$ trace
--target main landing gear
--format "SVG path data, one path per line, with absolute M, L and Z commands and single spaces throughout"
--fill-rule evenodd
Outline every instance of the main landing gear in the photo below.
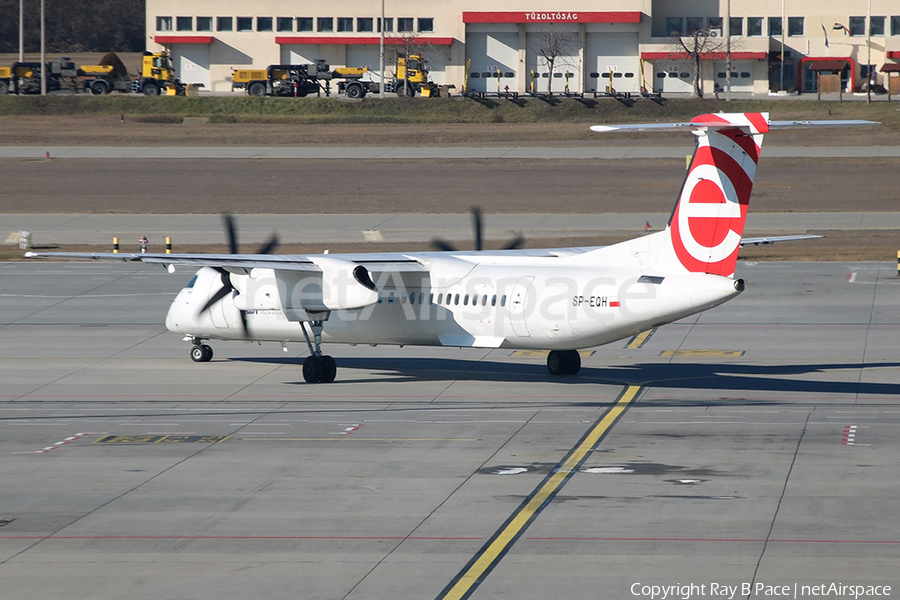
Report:
M 581 357 L 577 350 L 568 350 L 566 351 L 551 351 L 548 356 L 547 361 L 547 366 L 551 375 L 575 375 L 580 371 L 581 365 Z
M 201 339 L 195 337 L 192 341 L 193 344 L 190 353 L 191 359 L 195 362 L 209 362 L 213 357 L 213 350 L 208 344 L 203 344 Z
M 304 361 L 302 369 L 304 380 L 308 383 L 330 383 L 335 380 L 337 369 L 336 363 L 331 356 L 322 354 L 321 347 L 321 337 L 323 325 L 323 320 L 314 320 L 308 322 L 313 335 L 312 341 L 306 329 L 306 322 L 301 322 L 301 327 L 309 349 L 310 355 Z

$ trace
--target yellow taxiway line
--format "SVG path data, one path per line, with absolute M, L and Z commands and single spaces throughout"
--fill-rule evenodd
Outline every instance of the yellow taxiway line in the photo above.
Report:
M 436 600 L 464 600 L 470 596 L 542 510 L 580 467 L 595 447 L 623 414 L 640 392 L 640 386 L 630 385 L 622 393 L 616 402 L 588 431 L 570 452 L 523 502 L 501 527 L 438 596 Z

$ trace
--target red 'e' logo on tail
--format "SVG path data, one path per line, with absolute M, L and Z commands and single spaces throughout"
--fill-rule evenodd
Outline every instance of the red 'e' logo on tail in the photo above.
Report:
M 672 219 L 671 233 L 674 250 L 682 265 L 690 271 L 731 276 L 734 272 L 749 201 L 756 164 L 756 156 L 749 156 L 740 146 L 736 146 L 734 137 L 741 136 L 741 145 L 745 145 L 748 139 L 737 128 L 708 133 L 699 139 L 699 145 Z

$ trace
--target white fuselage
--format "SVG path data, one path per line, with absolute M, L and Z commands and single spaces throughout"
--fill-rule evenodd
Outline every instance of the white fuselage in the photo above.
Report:
M 355 310 L 328 310 L 321 339 L 325 342 L 357 344 L 383 344 L 562 350 L 585 348 L 605 344 L 721 304 L 739 293 L 742 288 L 730 277 L 690 273 L 666 274 L 648 269 L 593 267 L 565 256 L 538 257 L 486 252 L 482 253 L 433 253 L 402 255 L 416 259 L 421 270 L 372 270 L 371 277 L 377 288 L 377 301 Z M 199 310 L 221 285 L 220 272 L 203 267 L 191 285 L 180 292 L 173 303 L 166 320 L 168 329 L 196 338 L 296 342 L 305 341 L 301 322 L 323 317 L 322 311 L 314 314 L 302 308 L 309 297 L 322 294 L 322 277 L 313 283 L 311 276 L 257 268 L 246 274 L 230 274 L 236 291 L 204 312 Z M 247 335 L 240 321 L 240 308 L 246 309 Z M 341 261 L 340 255 L 330 255 L 334 261 Z

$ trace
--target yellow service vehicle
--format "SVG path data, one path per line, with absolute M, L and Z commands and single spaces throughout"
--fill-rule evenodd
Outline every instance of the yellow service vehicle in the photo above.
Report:
M 411 54 L 398 56 L 395 75 L 391 89 L 399 96 L 414 97 L 417 93 L 424 97 L 435 97 L 440 95 L 440 88 L 428 79 L 429 71 L 427 64 L 419 54 Z
M 17 94 L 41 94 L 41 62 L 14 62 L 11 68 L 0 67 L 0 94 L 6 94 L 10 92 Z M 66 79 L 74 86 L 75 66 L 73 62 L 64 56 L 61 60 L 46 61 L 44 68 L 46 69 L 46 91 L 53 91 L 61 89 Z
M 115 53 L 109 53 L 101 59 L 101 64 L 79 67 L 77 75 L 84 90 L 96 95 L 106 94 L 113 91 L 141 93 L 150 96 L 155 96 L 164 91 L 169 95 L 187 95 L 188 90 L 199 86 L 200 84 L 185 85 L 175 74 L 170 56 L 164 52 L 143 52 L 141 71 L 136 77 L 129 76 L 124 66 Z
M 364 75 L 369 72 L 367 68 L 344 67 L 333 69 L 321 59 L 312 64 L 280 65 L 271 65 L 265 69 L 238 69 L 232 73 L 232 90 L 242 89 L 252 96 L 304 97 L 313 93 L 331 95 L 331 81 L 337 82 L 339 93 L 345 94 L 350 98 L 363 98 L 365 94 L 378 92 L 379 83 L 363 80 Z

